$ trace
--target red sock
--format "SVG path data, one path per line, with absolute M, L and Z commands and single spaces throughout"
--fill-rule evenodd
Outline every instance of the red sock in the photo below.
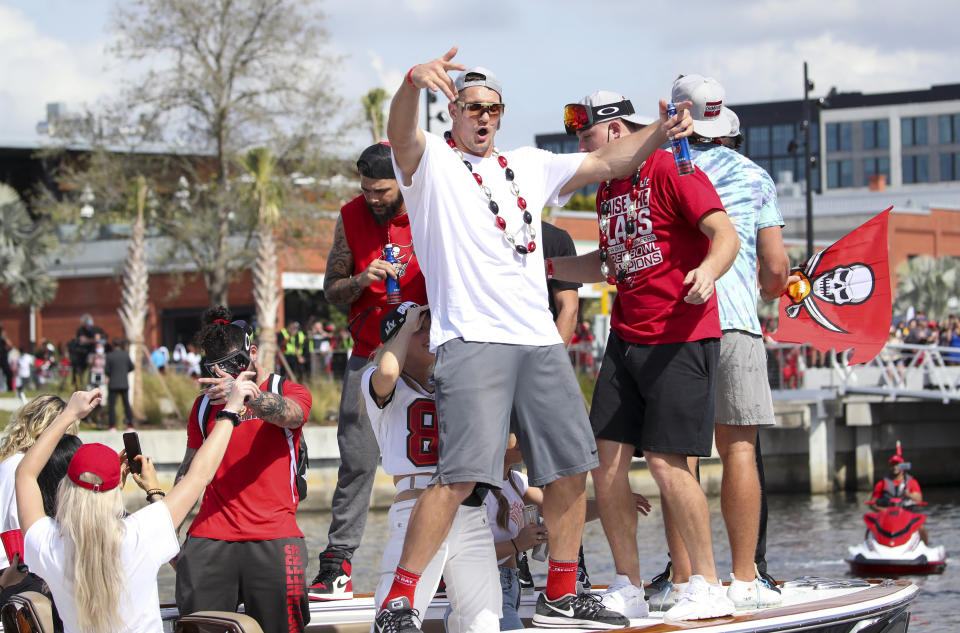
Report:
M 407 597 L 412 609 L 414 602 L 414 596 L 417 585 L 421 577 L 422 573 L 415 573 L 398 566 L 396 570 L 392 585 L 381 607 L 382 611 L 390 601 L 396 598 L 403 597 Z M 574 572 L 576 572 L 576 560 L 574 566 Z
M 551 558 L 549 562 L 547 584 L 545 593 L 548 600 L 555 600 L 565 595 L 576 593 L 576 584 L 578 564 L 578 560 L 568 561 L 556 561 Z

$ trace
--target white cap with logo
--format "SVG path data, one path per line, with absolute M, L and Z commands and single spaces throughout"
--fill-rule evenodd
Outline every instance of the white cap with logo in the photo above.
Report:
M 695 74 L 682 76 L 673 83 L 671 98 L 672 102 L 692 101 L 690 110 L 695 133 L 703 137 L 718 138 L 736 135 L 739 131 L 739 120 L 733 111 L 723 105 L 725 92 L 721 84 L 715 79 Z

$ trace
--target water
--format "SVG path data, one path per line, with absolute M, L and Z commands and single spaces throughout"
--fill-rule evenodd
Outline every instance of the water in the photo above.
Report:
M 843 561 L 847 546 L 862 541 L 865 528 L 861 517 L 865 510 L 866 493 L 838 493 L 833 495 L 783 494 L 770 496 L 767 557 L 769 570 L 779 581 L 806 575 L 845 577 L 849 566 Z M 960 604 L 960 563 L 949 562 L 944 574 L 907 578 L 920 586 L 921 590 L 912 607 L 911 629 L 934 633 L 952 633 L 960 629 L 960 613 L 952 607 Z M 932 545 L 945 545 L 949 557 L 960 552 L 960 488 L 929 488 L 924 490 L 928 530 Z M 363 542 L 353 558 L 354 592 L 372 593 L 376 585 L 382 545 L 387 541 L 386 511 L 376 511 L 369 514 Z M 667 559 L 658 500 L 653 499 L 654 511 L 647 517 L 640 517 L 639 541 L 642 573 L 647 581 L 661 571 Z M 610 583 L 613 573 L 612 559 L 598 520 L 586 525 L 584 536 L 585 557 L 592 580 L 597 583 Z M 311 559 L 307 577 L 309 583 L 317 571 L 317 554 L 325 547 L 330 515 L 326 513 L 306 513 L 297 518 L 306 536 Z M 730 570 L 730 555 L 720 511 L 719 498 L 710 498 L 713 540 L 718 573 L 726 579 Z M 167 566 L 160 573 L 161 602 L 173 602 L 173 571 Z M 531 568 L 539 585 L 545 582 L 545 564 L 531 559 Z

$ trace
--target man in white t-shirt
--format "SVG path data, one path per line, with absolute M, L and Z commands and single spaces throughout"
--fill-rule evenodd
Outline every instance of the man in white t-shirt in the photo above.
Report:
M 417 500 L 392 587 L 380 608 L 377 630 L 417 631 L 409 608 L 420 576 L 446 535 L 459 505 L 480 503 L 475 488 L 496 488 L 502 485 L 502 460 L 507 441 L 511 408 L 517 410 L 517 431 L 532 485 L 545 487 L 544 517 L 552 539 L 547 588 L 538 601 L 534 625 L 618 628 L 630 624 L 626 617 L 603 608 L 597 599 L 576 592 L 577 556 L 585 513 L 585 473 L 597 465 L 596 448 L 578 384 L 549 311 L 539 220 L 543 206 L 563 204 L 581 186 L 628 174 L 672 134 L 689 135 L 691 127 L 687 113 L 667 121 L 662 101 L 663 123 L 588 154 L 557 155 L 530 147 L 502 153 L 493 144 L 504 110 L 501 83 L 489 69 L 452 63 L 456 47 L 442 57 L 411 68 L 391 104 L 388 127 L 397 177 L 407 206 L 413 240 L 426 282 L 432 317 L 430 348 L 436 351 L 435 375 L 441 451 L 433 483 Z M 418 99 L 422 88 L 443 92 L 450 100 L 448 107 L 453 126 L 447 142 L 418 128 Z M 455 82 L 447 73 L 463 70 Z

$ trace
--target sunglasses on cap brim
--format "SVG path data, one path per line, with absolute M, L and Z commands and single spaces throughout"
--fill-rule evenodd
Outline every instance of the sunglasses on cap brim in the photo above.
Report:
M 573 135 L 579 131 L 587 129 L 596 123 L 603 121 L 635 114 L 635 110 L 629 100 L 593 107 L 577 103 L 564 105 L 564 125 L 567 135 Z

